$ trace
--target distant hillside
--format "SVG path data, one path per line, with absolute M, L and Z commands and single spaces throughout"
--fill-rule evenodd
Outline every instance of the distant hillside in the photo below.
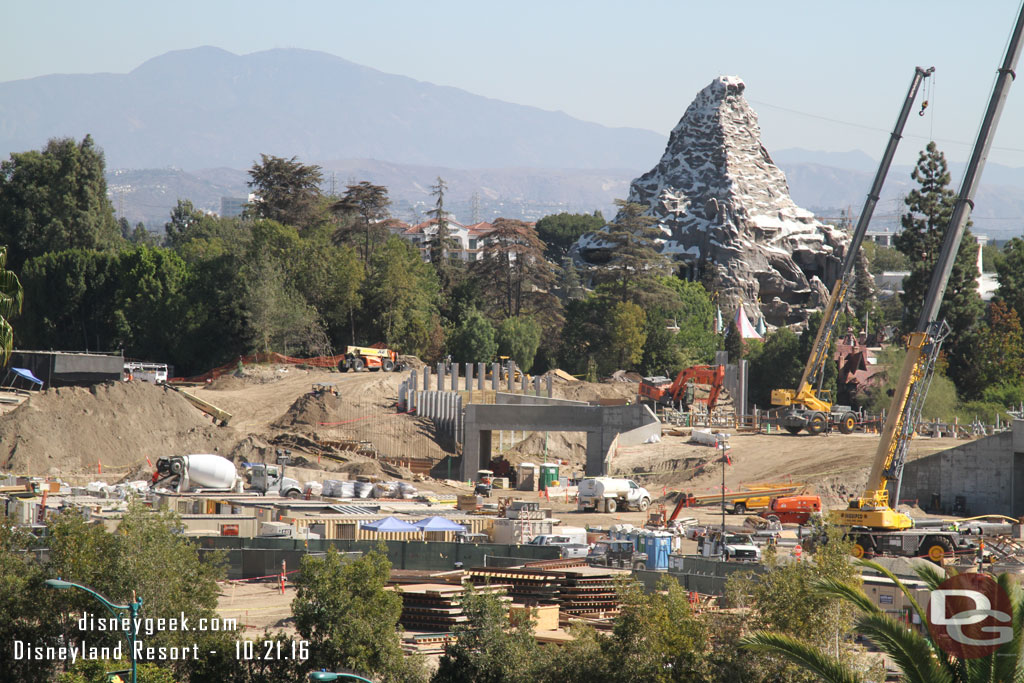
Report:
M 57 75 L 0 83 L 0 159 L 12 153 L 42 147 L 50 137 L 92 135 L 107 155 L 108 168 L 247 168 L 263 153 L 312 160 L 373 158 L 401 164 L 426 164 L 457 168 L 642 168 L 660 155 L 666 137 L 647 130 L 604 127 L 555 112 L 505 102 L 364 67 L 325 53 L 294 49 L 276 49 L 239 56 L 211 46 L 168 53 L 150 60 L 126 74 Z
M 344 192 L 344 185 L 364 180 L 389 187 L 394 216 L 409 222 L 423 217 L 433 201 L 429 187 L 439 175 L 449 184 L 448 206 L 460 221 L 487 220 L 498 216 L 534 220 L 552 213 L 601 211 L 609 218 L 614 215 L 614 200 L 628 196 L 629 183 L 640 173 L 626 170 L 528 169 L 455 169 L 438 166 L 411 166 L 371 160 L 321 161 L 325 176 L 324 191 Z M 219 213 L 221 196 L 245 196 L 248 192 L 246 171 L 238 169 L 220 168 L 191 172 L 173 169 L 120 170 L 106 174 L 112 203 L 132 224 L 141 220 L 152 230 L 161 230 L 178 198 L 188 198 L 201 208 Z M 795 202 L 825 218 L 834 217 L 849 207 L 855 215 L 860 211 L 874 174 L 817 164 L 780 162 Z M 998 239 L 1024 235 L 1024 183 L 1020 186 L 983 184 L 978 191 L 973 231 Z M 872 230 L 897 229 L 902 196 L 912 188 L 909 167 L 891 170 L 872 222 Z M 991 167 L 993 177 L 1012 180 L 1013 169 Z

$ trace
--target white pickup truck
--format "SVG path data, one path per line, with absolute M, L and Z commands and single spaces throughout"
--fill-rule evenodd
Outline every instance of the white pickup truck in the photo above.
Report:
M 561 556 L 563 559 L 572 558 L 586 558 L 589 552 L 589 545 L 575 542 L 570 536 L 553 534 L 544 534 L 536 536 L 528 542 L 528 545 L 539 546 L 558 546 L 561 550 Z
M 631 480 L 606 477 L 594 477 L 581 480 L 578 486 L 578 511 L 593 511 L 613 513 L 619 510 L 634 509 L 642 512 L 647 510 L 651 501 L 651 495 L 648 491 Z

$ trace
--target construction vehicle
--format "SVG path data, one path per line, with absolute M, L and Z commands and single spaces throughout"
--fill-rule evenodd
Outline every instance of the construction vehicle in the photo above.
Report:
M 853 551 L 854 556 L 881 554 L 905 556 L 925 556 L 937 563 L 958 550 L 972 550 L 972 544 L 966 539 L 970 531 L 962 531 L 955 525 L 936 528 L 915 528 L 915 521 L 907 515 L 894 510 L 889 503 L 898 501 L 903 468 L 910 441 L 915 432 L 943 340 L 949 334 L 949 326 L 939 316 L 941 304 L 962 238 L 982 171 L 1024 42 L 1024 6 L 1022 6 L 1002 66 L 999 71 L 944 237 L 917 325 L 909 337 L 906 357 L 892 396 L 892 401 L 865 489 L 861 495 L 850 500 L 847 508 L 836 511 L 836 519 L 846 530 L 846 535 L 854 540 Z
M 853 280 L 854 266 L 859 256 L 860 248 L 915 98 L 922 82 L 933 73 L 934 68 L 916 67 L 913 79 L 855 228 L 843 261 L 841 273 L 836 280 L 824 310 L 810 355 L 796 389 L 774 389 L 771 394 L 772 405 L 785 408 L 779 418 L 780 425 L 794 436 L 804 430 L 815 436 L 836 426 L 843 434 L 850 434 L 856 427 L 857 418 L 849 406 L 835 405 L 828 391 L 822 389 L 828 363 L 833 362 L 829 352 L 838 319 Z
M 168 486 L 177 493 L 196 492 L 230 492 L 241 493 L 245 491 L 242 478 L 238 476 L 236 468 L 230 460 L 215 454 L 193 454 L 182 456 L 164 456 L 159 458 L 151 482 L 151 487 Z M 300 498 L 302 490 L 297 481 L 284 476 L 284 466 L 258 463 L 248 465 L 251 473 L 250 491 L 265 495 L 277 495 L 290 498 Z
M 638 394 L 641 400 L 647 399 L 657 404 L 669 406 L 679 405 L 685 411 L 695 404 L 701 406 L 709 412 L 714 409 L 723 386 L 725 375 L 725 367 L 721 365 L 714 366 L 704 365 L 697 365 L 682 370 L 673 381 L 664 376 L 652 377 L 645 377 L 639 385 Z M 705 398 L 694 397 L 694 384 L 710 385 L 709 395 Z
M 764 501 L 765 505 L 769 505 L 772 497 L 794 493 L 802 488 L 804 484 L 790 484 L 759 487 L 752 491 L 742 491 L 724 494 L 720 493 L 701 495 L 683 492 L 681 493 L 671 514 L 667 520 L 668 525 L 676 520 L 683 508 L 706 506 L 725 506 L 727 511 L 737 514 L 744 514 L 749 510 L 748 505 Z
M 344 353 L 344 357 L 338 364 L 339 371 L 344 372 L 351 370 L 358 372 L 365 370 L 399 371 L 404 369 L 404 365 L 398 361 L 398 353 L 385 347 L 369 347 L 347 346 Z
M 743 486 L 749 493 L 738 492 L 740 496 L 727 498 L 725 502 L 726 513 L 742 515 L 750 511 L 756 512 L 770 507 L 773 497 L 793 493 L 804 487 L 803 483 L 791 484 L 748 484 Z
M 802 525 L 807 524 L 813 514 L 822 514 L 822 501 L 818 495 L 799 495 L 797 496 L 786 496 L 772 498 L 767 508 L 761 511 L 758 516 L 763 518 L 770 522 L 776 522 L 782 524 L 790 523 Z
M 584 478 L 579 482 L 577 504 L 579 511 L 601 511 L 611 513 L 630 508 L 634 508 L 642 512 L 646 511 L 650 504 L 651 496 L 648 491 L 631 480 L 606 477 Z
M 648 558 L 646 553 L 637 552 L 632 541 L 628 540 L 603 540 L 595 543 L 591 548 L 587 556 L 587 563 L 591 566 L 614 567 L 625 569 L 645 570 Z

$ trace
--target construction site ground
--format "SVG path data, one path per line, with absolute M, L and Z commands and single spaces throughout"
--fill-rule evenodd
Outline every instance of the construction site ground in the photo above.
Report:
M 219 453 L 238 461 L 273 461 L 280 438 L 363 442 L 378 455 L 412 451 L 440 461 L 452 446 L 438 439 L 430 421 L 397 412 L 396 404 L 403 373 L 345 373 L 283 365 L 250 366 L 205 385 L 185 389 L 233 414 L 228 427 L 219 426 L 175 392 L 140 382 L 99 385 L 91 388 L 59 388 L 36 393 L 20 405 L 6 407 L 0 418 L 0 471 L 25 475 L 58 477 L 70 483 L 148 479 L 159 456 L 204 452 Z M 726 490 L 738 491 L 746 484 L 769 482 L 802 482 L 822 495 L 828 507 L 835 507 L 862 488 L 879 439 L 875 434 L 813 436 L 731 433 L 729 439 L 729 462 L 724 469 Z M 614 471 L 647 487 L 655 498 L 653 509 L 673 507 L 674 492 L 684 491 L 698 495 L 719 492 L 722 484 L 721 451 L 689 442 L 688 436 L 672 436 L 667 428 L 661 442 L 618 449 L 612 462 Z M 290 606 L 295 590 L 289 585 L 282 596 L 276 583 L 223 583 L 219 607 L 223 617 L 236 618 L 252 637 L 266 629 L 291 631 Z M 535 434 L 505 433 L 493 441 L 505 445 L 503 455 L 512 461 L 566 461 L 563 474 L 582 471 L 585 443 L 584 433 Z M 297 464 L 287 473 L 301 482 L 364 475 L 390 479 L 413 476 L 409 470 L 383 466 L 375 458 L 345 450 L 341 463 L 292 447 Z M 495 491 L 490 503 L 502 495 L 538 500 L 566 525 L 605 528 L 621 523 L 643 525 L 648 513 L 621 511 L 613 514 L 577 512 L 575 501 L 563 497 L 541 498 L 537 492 Z M 590 383 L 557 381 L 554 385 L 555 397 L 582 400 L 635 398 L 636 384 L 628 382 Z M 471 492 L 468 482 L 426 478 L 415 485 L 444 497 Z M 951 439 L 915 439 L 909 452 L 912 459 L 958 445 Z M 718 507 L 686 508 L 680 516 L 695 517 L 700 524 L 717 525 L 721 520 Z M 340 395 L 310 395 L 313 383 L 334 383 Z M 727 516 L 727 525 L 742 526 L 743 517 Z M 683 552 L 696 552 L 695 544 L 686 543 Z

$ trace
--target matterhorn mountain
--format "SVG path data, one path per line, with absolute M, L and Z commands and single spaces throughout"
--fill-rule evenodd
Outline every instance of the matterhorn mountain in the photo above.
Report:
M 655 168 L 632 181 L 628 201 L 643 204 L 664 235 L 661 250 L 682 264 L 691 276 L 714 284 L 722 311 L 734 312 L 741 305 L 752 320 L 764 319 L 772 327 L 806 322 L 809 310 L 822 306 L 840 270 L 842 257 L 850 241 L 847 233 L 817 221 L 812 213 L 797 206 L 791 199 L 786 179 L 761 143 L 757 116 L 743 97 L 745 85 L 739 77 L 721 76 L 697 94 L 670 136 L 666 150 Z M 607 246 L 600 231 L 583 236 L 578 244 L 578 255 L 585 261 Z

